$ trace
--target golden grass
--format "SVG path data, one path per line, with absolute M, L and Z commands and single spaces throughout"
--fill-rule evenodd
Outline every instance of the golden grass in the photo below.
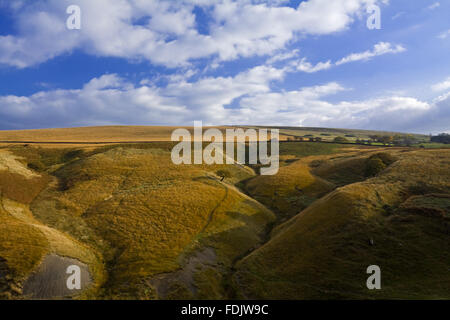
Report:
M 214 244 L 221 261 L 230 263 L 235 257 L 244 253 L 261 240 L 251 231 L 264 231 L 266 224 L 273 220 L 273 215 L 266 209 L 236 190 L 221 183 L 214 173 L 226 166 L 201 166 L 189 165 L 177 166 L 172 164 L 169 151 L 155 149 L 141 150 L 130 148 L 115 148 L 71 163 L 55 172 L 62 183 L 43 193 L 32 205 L 33 213 L 48 225 L 59 228 L 102 252 L 109 267 L 109 280 L 106 286 L 108 294 L 119 297 L 128 294 L 135 298 L 141 281 L 154 275 L 177 270 L 185 257 L 203 246 Z M 248 179 L 252 172 L 233 164 L 226 167 L 234 177 L 226 180 Z M 232 231 L 246 241 L 244 245 L 227 234 Z M 225 243 L 216 243 L 219 238 Z M 237 217 L 233 212 L 240 212 Z
M 88 264 L 95 281 L 95 285 L 83 294 L 88 295 L 98 292 L 97 291 L 103 280 L 103 268 L 101 259 L 94 251 L 70 237 L 57 230 L 44 225 L 35 219 L 26 205 L 15 202 L 6 198 L 2 198 L 0 212 L 0 257 L 6 260 L 7 266 L 11 273 L 10 276 L 20 282 L 24 281 L 29 274 L 34 271 L 47 255 L 53 253 L 62 256 L 74 258 Z
M 297 213 L 325 194 L 333 190 L 334 186 L 330 183 L 312 174 L 308 165 L 307 161 L 300 160 L 285 166 L 281 167 L 276 175 L 270 176 L 259 176 L 249 181 L 245 186 L 250 195 L 276 212 L 281 219 L 286 219 Z
M 10 276 L 22 278 L 29 274 L 40 262 L 43 257 L 48 251 L 48 242 L 44 235 L 35 227 L 22 223 L 21 221 L 10 216 L 0 208 L 0 256 L 5 259 L 9 269 L 14 273 Z
M 397 209 L 409 196 L 408 191 L 418 184 L 425 184 L 424 190 L 450 190 L 449 152 L 418 151 L 403 153 L 399 160 L 377 177 L 340 188 L 316 202 L 289 221 L 275 229 L 269 242 L 238 263 L 234 283 L 240 297 L 251 298 L 292 299 L 378 299 L 407 298 L 448 299 L 450 278 L 448 271 L 450 260 L 450 245 L 448 241 L 449 223 L 441 218 L 431 218 Z M 365 286 L 367 266 L 375 264 L 382 269 L 382 290 L 369 291 Z M 374 240 L 374 245 L 370 246 L 370 239 Z
M 93 127 L 73 128 L 51 129 L 26 130 L 8 131 L 0 131 L 0 141 L 22 141 L 45 142 L 110 142 L 133 141 L 170 141 L 171 134 L 175 127 L 156 127 L 134 126 L 106 126 L 104 127 Z
M 90 265 L 96 283 L 90 292 L 94 292 L 102 282 L 103 272 L 100 257 L 88 248 L 59 231 L 43 224 L 36 220 L 27 206 L 46 186 L 50 180 L 48 176 L 35 173 L 28 169 L 24 163 L 20 162 L 9 153 L 2 150 L 0 154 L 0 162 L 4 167 L 0 174 L 0 187 L 2 191 L 0 195 L 0 256 L 5 260 L 12 277 L 19 282 L 23 281 L 40 263 L 47 254 L 53 253 L 63 256 L 75 258 Z
M 171 141 L 172 132 L 181 127 L 159 126 L 103 126 L 101 127 L 60 128 L 52 129 L 18 130 L 14 131 L 0 131 L 0 141 L 5 142 L 9 141 L 20 142 L 83 142 L 90 143 L 103 142 L 107 143 L 116 142 L 122 142 L 165 141 Z M 193 127 L 183 127 L 190 131 L 193 136 Z M 225 130 L 225 127 L 213 127 L 221 130 Z M 212 127 L 203 127 L 206 130 Z M 48 146 L 54 147 L 55 145 L 49 144 Z
M 19 202 L 28 204 L 41 192 L 50 179 L 46 176 L 37 174 L 27 168 L 25 164 L 19 161 L 21 159 L 4 150 L 0 150 L 0 195 Z
M 445 200 L 429 194 L 445 194 L 450 190 L 448 152 L 386 148 L 400 159 L 375 177 L 362 182 L 367 158 L 382 149 L 352 147 L 343 149 L 331 144 L 286 143 L 282 150 L 283 165 L 276 176 L 257 176 L 248 168 L 236 165 L 227 166 L 173 165 L 170 159 L 171 142 L 156 143 L 82 148 L 47 148 L 15 146 L 8 149 L 23 158 L 13 158 L 17 171 L 3 170 L 0 174 L 0 185 L 3 191 L 3 205 L 0 209 L 0 255 L 18 278 L 25 278 L 49 252 L 75 258 L 89 265 L 96 286 L 80 298 L 158 298 L 149 281 L 158 274 L 175 272 L 186 266 L 186 261 L 205 248 L 213 250 L 218 261 L 204 264 L 192 271 L 193 284 L 174 279 L 166 298 L 226 298 L 234 290 L 240 298 L 401 298 L 405 297 L 446 298 L 448 279 L 444 268 L 449 264 L 448 229 Z M 13 133 L 26 138 L 36 134 L 38 139 L 84 139 L 111 141 L 121 137 L 127 141 L 144 141 L 165 139 L 172 128 L 124 127 L 108 127 Z M 377 293 L 365 291 L 365 267 L 378 262 L 385 271 L 386 290 Z M 262 204 L 274 209 L 280 221 L 307 209 L 274 229 L 268 242 L 255 251 L 264 241 L 270 226 L 276 219 L 275 215 Z M 232 174 L 222 183 L 216 173 L 224 168 Z M 243 194 L 235 186 L 236 182 L 245 186 L 247 192 L 263 204 Z M 237 261 L 244 257 L 236 266 L 237 271 L 231 284 L 229 277 Z M 31 172 L 27 165 L 41 169 L 39 173 Z M 445 214 L 418 214 L 418 208 L 426 213 L 437 212 Z M 375 247 L 369 245 L 369 238 L 375 238 Z M 345 186 L 334 191 L 335 186 Z
M 44 177 L 28 179 L 18 174 L 11 173 L 7 171 L 0 171 L 0 194 L 8 198 L 22 203 L 29 204 L 45 187 L 49 180 L 49 177 Z

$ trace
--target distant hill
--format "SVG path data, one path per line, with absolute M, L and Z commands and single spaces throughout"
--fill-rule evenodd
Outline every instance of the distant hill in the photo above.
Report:
M 0 130 L 0 145 L 19 143 L 28 143 L 39 144 L 45 147 L 78 145 L 79 146 L 101 145 L 123 143 L 136 143 L 165 142 L 170 141 L 172 132 L 181 127 L 161 126 L 98 126 L 96 127 L 62 128 L 48 129 L 16 130 L 4 131 Z M 280 141 L 298 140 L 300 138 L 307 141 L 315 139 L 319 139 L 324 142 L 333 142 L 336 137 L 344 137 L 349 143 L 353 143 L 357 140 L 370 140 L 370 136 L 389 136 L 404 135 L 412 137 L 418 143 L 430 143 L 430 137 L 425 135 L 415 134 L 401 134 L 393 132 L 342 129 L 320 128 L 291 127 L 227 126 L 220 126 L 218 127 L 204 127 L 204 130 L 211 128 L 219 128 L 220 130 L 242 128 L 246 129 L 250 128 L 259 129 L 263 128 L 280 130 Z M 183 127 L 190 131 L 193 136 L 193 127 Z
M 23 141 L 46 142 L 118 142 L 141 141 L 170 141 L 171 134 L 175 127 L 141 126 L 103 126 L 99 127 L 86 127 L 72 128 L 50 129 L 21 130 L 7 131 L 0 131 L 0 141 Z

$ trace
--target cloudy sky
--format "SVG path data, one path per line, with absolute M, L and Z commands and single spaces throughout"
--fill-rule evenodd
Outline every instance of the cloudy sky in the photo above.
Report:
M 105 125 L 192 125 L 195 119 L 210 125 L 239 124 L 309 126 L 387 130 L 424 133 L 450 132 L 450 0 L 310 0 L 304 1 L 266 0 L 33 0 L 0 0 L 0 129 L 16 129 Z M 67 7 L 77 5 L 81 10 L 81 29 L 67 29 Z M 368 28 L 367 21 L 372 22 L 373 7 L 378 5 L 381 15 L 381 29 Z

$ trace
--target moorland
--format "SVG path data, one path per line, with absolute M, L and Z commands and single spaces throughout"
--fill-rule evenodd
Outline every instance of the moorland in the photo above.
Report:
M 98 127 L 85 128 L 12 131 L 0 131 L 0 299 L 59 299 L 67 296 L 78 299 L 450 299 L 450 294 L 450 159 L 449 145 L 433 142 L 430 136 L 356 130 L 309 128 L 280 128 L 280 168 L 278 174 L 271 176 L 259 175 L 260 165 L 174 165 L 171 161 L 171 150 L 175 144 L 170 139 L 171 127 Z M 69 294 L 50 284 L 44 288 L 38 284 L 59 281 L 68 261 L 77 261 L 87 276 L 83 290 Z M 366 267 L 378 264 L 382 271 L 382 290 L 367 290 Z

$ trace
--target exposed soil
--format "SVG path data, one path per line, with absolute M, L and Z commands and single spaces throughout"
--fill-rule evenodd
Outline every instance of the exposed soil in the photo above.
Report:
M 183 266 L 183 268 L 175 272 L 162 274 L 156 276 L 149 281 L 152 286 L 154 286 L 160 299 L 166 299 L 170 291 L 171 285 L 174 283 L 183 283 L 190 291 L 194 296 L 197 292 L 194 282 L 194 275 L 198 270 L 206 265 L 216 265 L 217 258 L 214 248 L 207 247 L 188 258 L 187 262 Z
M 12 173 L 18 174 L 28 179 L 31 179 L 36 177 L 40 177 L 40 176 L 29 169 L 22 163 L 19 161 L 18 157 L 5 150 L 1 150 L 0 153 L 0 171 L 4 170 L 8 171 Z
M 25 282 L 23 288 L 23 295 L 35 299 L 60 299 L 73 297 L 78 295 L 91 285 L 92 279 L 90 274 L 86 265 L 77 260 L 63 257 L 53 254 L 47 256 L 38 268 Z M 67 286 L 67 280 L 71 275 L 66 273 L 68 267 L 73 265 L 80 267 L 81 273 L 81 290 L 70 290 Z

